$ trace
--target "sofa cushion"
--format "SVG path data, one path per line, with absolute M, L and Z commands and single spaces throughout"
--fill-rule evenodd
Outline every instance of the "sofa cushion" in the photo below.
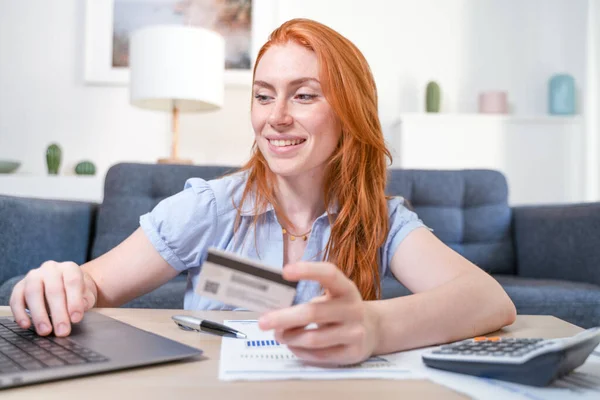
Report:
M 235 170 L 231 167 L 183 165 L 121 163 L 113 166 L 108 170 L 105 181 L 104 196 L 103 202 L 98 211 L 95 236 L 91 254 L 91 259 L 96 258 L 114 247 L 124 240 L 139 227 L 139 217 L 150 211 L 163 199 L 183 190 L 185 181 L 193 176 L 205 179 L 213 179 Z
M 166 309 L 183 309 L 183 303 L 185 291 L 187 283 L 186 274 L 181 274 L 155 290 L 129 302 L 122 306 L 126 308 L 143 308 Z
M 515 272 L 515 256 L 511 236 L 511 210 L 508 204 L 508 189 L 505 177 L 499 171 L 485 170 L 467 170 L 447 171 L 390 169 L 387 190 L 388 195 L 399 195 L 406 198 L 423 221 L 439 239 L 487 272 L 496 273 L 511 274 Z
M 46 260 L 62 261 L 72 261 L 79 264 L 85 262 L 88 256 L 89 244 L 97 205 L 92 203 L 6 196 L 0 196 L 0 284 L 13 276 L 26 274 L 30 269 L 39 267 Z
M 600 202 L 592 203 L 530 206 L 522 206 L 513 208 L 515 246 L 516 250 L 518 275 L 525 277 L 554 279 L 559 280 L 563 279 L 600 285 Z
M 20 280 L 24 278 L 25 275 L 19 275 L 11 278 L 4 282 L 0 287 L 0 306 L 4 306 L 9 305 L 10 297 L 13 288 Z
M 497 275 L 494 276 L 506 291 L 516 306 L 518 314 L 547 315 L 552 315 L 584 328 L 589 328 L 595 326 L 600 326 L 600 285 L 558 280 L 550 280 Z

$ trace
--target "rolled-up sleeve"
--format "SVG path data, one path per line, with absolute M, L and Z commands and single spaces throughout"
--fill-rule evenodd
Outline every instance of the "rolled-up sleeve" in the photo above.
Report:
M 401 197 L 394 197 L 388 201 L 389 225 L 389 232 L 385 243 L 383 247 L 383 253 L 381 269 L 381 276 L 392 275 L 390 267 L 392 259 L 401 242 L 405 239 L 407 235 L 417 228 L 426 226 L 414 211 L 412 211 L 405 206 L 405 200 Z
M 199 178 L 193 178 L 187 180 L 182 191 L 161 201 L 154 209 L 140 217 L 140 226 L 161 256 L 176 270 L 181 271 L 198 266 L 208 248 L 213 245 L 217 223 L 217 208 L 215 196 L 208 182 Z

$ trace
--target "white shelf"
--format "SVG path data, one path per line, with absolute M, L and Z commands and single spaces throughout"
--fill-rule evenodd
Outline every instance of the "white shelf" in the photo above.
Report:
M 66 200 L 83 201 L 101 203 L 103 198 L 104 176 L 44 176 L 21 174 L 17 173 L 15 174 L 0 174 L 0 194 L 14 196 Z
M 499 114 L 456 113 L 404 113 L 400 115 L 399 124 L 406 120 L 419 120 L 424 121 L 456 123 L 475 122 L 505 123 L 524 124 L 579 124 L 583 122 L 581 115 L 564 116 L 558 115 L 521 115 Z
M 562 116 L 544 115 L 524 116 L 489 114 L 406 113 L 401 115 L 387 135 L 393 158 L 393 167 L 411 169 L 493 169 L 502 172 L 506 176 L 509 186 L 509 202 L 514 205 L 523 204 L 560 203 L 579 202 L 585 200 L 585 153 L 584 120 L 581 116 Z

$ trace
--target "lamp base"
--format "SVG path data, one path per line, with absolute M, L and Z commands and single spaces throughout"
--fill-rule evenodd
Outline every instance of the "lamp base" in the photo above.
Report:
M 174 164 L 191 165 L 193 164 L 192 160 L 187 159 L 173 158 L 161 158 L 157 160 L 158 165 L 159 164 Z

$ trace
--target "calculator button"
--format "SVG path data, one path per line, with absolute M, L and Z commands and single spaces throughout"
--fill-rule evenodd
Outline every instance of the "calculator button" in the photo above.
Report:
M 487 340 L 487 338 L 485 337 L 475 337 L 473 340 L 476 342 L 483 342 Z
M 493 342 L 498 342 L 500 341 L 500 337 L 491 337 L 487 339 L 490 341 Z
M 432 354 L 442 354 L 446 355 L 453 354 L 458 354 L 458 352 L 457 351 L 449 350 L 437 350 L 432 352 L 434 353 Z

